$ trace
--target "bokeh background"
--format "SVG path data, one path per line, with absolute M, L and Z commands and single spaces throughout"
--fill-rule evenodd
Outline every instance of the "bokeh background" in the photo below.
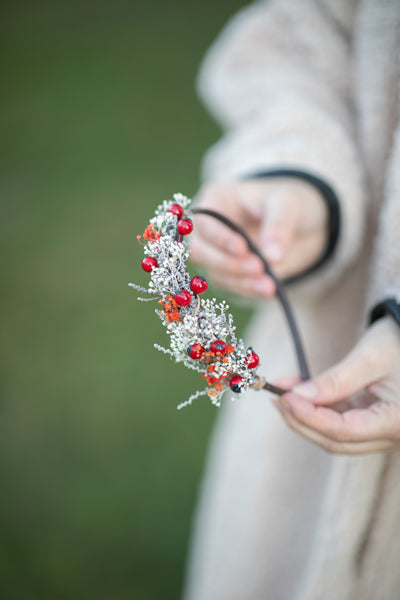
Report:
M 196 375 L 174 364 L 151 347 L 165 335 L 150 305 L 138 303 L 127 282 L 145 283 L 146 276 L 139 267 L 142 252 L 136 241 L 157 204 L 177 190 L 190 196 L 197 190 L 201 155 L 220 133 L 195 96 L 194 82 L 200 59 L 228 17 L 244 3 L 237 0 L 167 1 L 140 2 L 124 0 L 2 1 L 0 23 L 2 90 L 0 99 L 1 283 L 0 524 L 0 597 L 4 599 L 166 600 L 179 598 L 190 524 L 208 436 L 217 411 L 205 398 L 180 413 L 175 406 L 200 385 Z M 242 327 L 248 313 L 234 309 Z

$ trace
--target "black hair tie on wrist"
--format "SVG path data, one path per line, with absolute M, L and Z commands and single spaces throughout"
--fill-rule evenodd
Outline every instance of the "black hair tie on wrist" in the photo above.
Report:
M 369 325 L 373 324 L 377 320 L 387 315 L 391 315 L 400 327 L 400 305 L 398 301 L 394 297 L 390 297 L 377 304 L 371 311 L 370 316 Z
M 328 208 L 328 237 L 325 249 L 321 257 L 312 265 L 301 273 L 289 277 L 284 280 L 286 284 L 295 282 L 314 272 L 322 266 L 333 254 L 337 245 L 340 233 L 341 222 L 340 207 L 337 195 L 331 186 L 317 176 L 309 172 L 296 169 L 280 168 L 268 170 L 259 171 L 244 177 L 246 179 L 289 177 L 300 179 L 309 183 L 319 191 Z

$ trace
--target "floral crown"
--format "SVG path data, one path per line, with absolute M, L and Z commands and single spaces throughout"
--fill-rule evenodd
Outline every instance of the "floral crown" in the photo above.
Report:
M 178 405 L 178 409 L 190 404 L 199 396 L 208 395 L 214 405 L 220 406 L 223 394 L 230 389 L 238 397 L 250 389 L 266 389 L 280 395 L 286 391 L 268 383 L 258 375 L 259 357 L 252 347 L 246 347 L 242 339 L 237 338 L 232 315 L 228 312 L 229 306 L 225 301 L 218 302 L 215 298 L 202 297 L 209 287 L 206 279 L 198 275 L 191 277 L 186 264 L 190 253 L 190 243 L 187 237 L 193 230 L 193 222 L 186 212 L 192 201 L 181 194 L 174 194 L 173 201 L 165 201 L 158 206 L 144 233 L 136 237 L 144 247 L 143 270 L 150 275 L 148 289 L 130 282 L 129 286 L 147 295 L 137 299 L 141 301 L 157 301 L 159 305 L 156 312 L 165 328 L 170 340 L 169 349 L 157 344 L 153 346 L 187 367 L 200 373 L 205 381 L 207 387 L 194 393 L 184 402 Z M 252 245 L 243 232 L 226 218 L 211 211 L 195 209 L 190 213 L 201 212 L 216 217 L 243 235 L 250 246 Z

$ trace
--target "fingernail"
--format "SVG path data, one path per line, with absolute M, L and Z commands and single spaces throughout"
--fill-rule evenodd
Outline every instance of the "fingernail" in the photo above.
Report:
M 253 287 L 254 292 L 258 293 L 259 294 L 265 294 L 263 295 L 269 294 L 270 290 L 270 286 L 267 281 L 263 280 L 259 280 L 254 282 Z
M 283 257 L 283 253 L 284 253 L 282 245 L 277 242 L 270 242 L 265 245 L 264 249 L 264 253 L 267 259 L 273 261 L 278 261 L 282 259 Z
M 292 391 L 297 394 L 306 398 L 313 399 L 317 397 L 318 393 L 318 391 L 315 385 L 316 384 L 310 383 L 312 382 L 308 382 L 306 383 L 297 385 L 292 388 Z

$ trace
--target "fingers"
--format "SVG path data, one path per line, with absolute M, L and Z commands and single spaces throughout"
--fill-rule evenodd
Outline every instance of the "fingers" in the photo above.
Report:
M 284 376 L 274 379 L 272 383 L 276 386 L 285 389 L 290 390 L 297 384 L 301 381 L 300 377 L 298 375 L 294 376 Z
M 241 236 L 231 230 L 225 225 L 217 220 L 205 215 L 196 215 L 196 234 L 193 239 L 192 249 L 192 253 L 195 253 L 200 245 L 211 246 L 218 249 L 228 255 L 240 258 L 245 256 L 248 251 L 246 242 Z M 213 206 L 213 210 L 219 210 Z M 197 247 L 194 245 L 197 241 Z
M 248 250 L 245 240 L 223 224 L 206 216 L 196 215 L 196 229 L 192 241 L 191 256 L 192 260 L 208 269 L 208 276 L 215 285 L 225 288 L 235 293 L 255 297 L 271 297 L 275 292 L 275 285 L 270 277 L 265 275 L 261 261 Z M 227 215 L 233 220 L 242 226 L 248 235 L 256 241 L 258 235 L 260 219 L 259 185 L 244 183 L 240 184 L 216 184 L 202 188 L 198 203 L 199 207 L 208 207 Z
M 381 402 L 377 402 L 364 409 L 351 409 L 341 413 L 324 406 L 319 406 L 302 397 L 289 393 L 282 397 L 280 401 L 287 414 L 291 414 L 291 420 L 336 443 L 359 442 L 368 442 L 385 439 L 391 441 L 400 439 L 400 409 L 398 405 Z
M 264 208 L 260 234 L 260 244 L 266 258 L 274 265 L 278 264 L 283 261 L 288 252 L 296 231 L 298 212 L 293 202 L 293 197 L 286 187 L 281 188 L 277 186 L 268 191 L 264 204 Z
M 236 294 L 240 294 L 257 298 L 257 297 L 261 298 L 262 297 L 269 298 L 275 295 L 276 287 L 272 279 L 266 275 L 251 277 L 230 275 L 224 271 L 217 271 L 209 270 L 209 276 L 212 282 L 217 286 L 228 290 Z
M 307 246 L 296 248 L 296 256 L 300 261 L 299 265 L 295 264 L 284 272 L 284 276 L 295 273 L 317 260 L 326 241 L 326 226 L 327 212 L 325 204 L 321 199 L 319 192 L 306 182 L 295 180 L 278 180 L 265 187 L 263 199 L 263 216 L 260 235 L 260 243 L 267 259 L 276 267 L 285 260 L 286 261 L 290 252 L 294 247 L 294 241 L 303 236 L 307 238 L 318 231 L 318 244 L 311 243 Z M 302 257 L 305 251 L 307 256 Z
M 398 443 L 391 440 L 376 440 L 360 442 L 336 441 L 310 428 L 297 420 L 293 415 L 278 399 L 273 402 L 290 428 L 312 442 L 318 445 L 330 453 L 356 455 L 380 451 L 385 451 L 394 449 L 398 447 Z
M 304 271 L 309 267 L 316 262 L 316 257 L 320 257 L 324 248 L 325 242 L 325 236 L 324 232 L 318 230 L 306 236 L 296 237 L 290 246 L 284 259 L 278 262 L 273 265 L 274 271 L 279 278 L 286 278 Z
M 191 248 L 191 260 L 196 263 L 199 264 L 212 271 L 224 273 L 228 275 L 243 276 L 249 276 L 260 277 L 263 273 L 263 267 L 260 259 L 249 252 L 244 253 L 242 257 L 234 256 L 212 244 L 205 243 L 197 237 L 193 240 Z
M 255 297 L 265 297 L 269 298 L 275 294 L 275 285 L 273 281 L 269 276 L 265 275 L 262 264 L 259 258 L 247 251 L 242 256 L 232 255 L 209 243 L 204 243 L 202 238 L 197 237 L 192 241 L 191 254 L 192 261 L 199 264 L 208 269 L 208 277 L 214 284 L 235 293 Z
M 398 332 L 391 320 L 382 320 L 369 328 L 351 352 L 342 361 L 313 380 L 295 386 L 279 400 L 279 408 L 286 422 L 293 429 L 332 452 L 361 453 L 400 448 L 400 406 L 398 392 L 400 385 L 400 346 Z
M 261 261 L 248 250 L 245 240 L 223 224 L 207 216 L 197 215 L 195 233 L 192 239 L 191 254 L 192 261 L 199 264 L 208 269 L 210 280 L 217 285 L 238 294 L 249 295 L 255 297 L 269 297 L 274 294 L 275 286 L 270 278 L 265 275 Z M 255 196 L 257 190 L 252 186 L 246 186 L 247 201 L 243 203 L 240 196 L 243 185 L 233 184 L 213 184 L 202 189 L 198 201 L 198 206 L 211 208 L 227 215 L 242 226 L 248 235 L 256 240 L 260 216 Z
M 362 340 L 343 360 L 314 379 L 293 387 L 293 391 L 297 394 L 306 398 L 312 399 L 314 403 L 325 404 L 342 400 L 381 378 L 384 374 L 384 364 L 377 348 L 372 344 L 367 343 Z
M 259 190 L 258 186 L 243 182 L 241 183 L 222 183 L 206 185 L 200 191 L 197 201 L 197 206 L 201 208 L 210 208 L 228 216 L 235 222 L 241 225 L 248 235 L 256 239 L 261 216 L 258 199 L 259 195 Z M 247 245 L 241 236 L 231 230 L 223 224 L 205 215 L 196 215 L 196 233 L 202 241 L 232 255 L 243 256 L 247 251 Z
M 279 277 L 288 277 L 304 270 L 319 258 L 325 241 L 325 232 L 322 209 L 324 204 L 316 191 L 306 183 L 285 180 L 276 181 L 265 181 L 213 184 L 203 187 L 200 191 L 197 204 L 201 207 L 211 208 L 227 215 L 244 229 L 251 239 L 260 245 L 267 259 Z M 192 260 L 206 267 L 215 283 L 237 293 L 254 296 L 269 297 L 275 293 L 275 285 L 263 274 L 260 266 L 248 250 L 246 242 L 241 237 L 221 223 L 206 216 L 197 215 L 195 231 L 192 240 Z
M 391 318 L 381 319 L 368 329 L 353 349 L 343 360 L 314 379 L 294 387 L 292 391 L 306 398 L 312 399 L 315 404 L 329 404 L 345 398 L 385 378 L 392 372 L 391 379 L 395 378 L 397 383 L 400 364 L 400 346 L 397 327 Z

